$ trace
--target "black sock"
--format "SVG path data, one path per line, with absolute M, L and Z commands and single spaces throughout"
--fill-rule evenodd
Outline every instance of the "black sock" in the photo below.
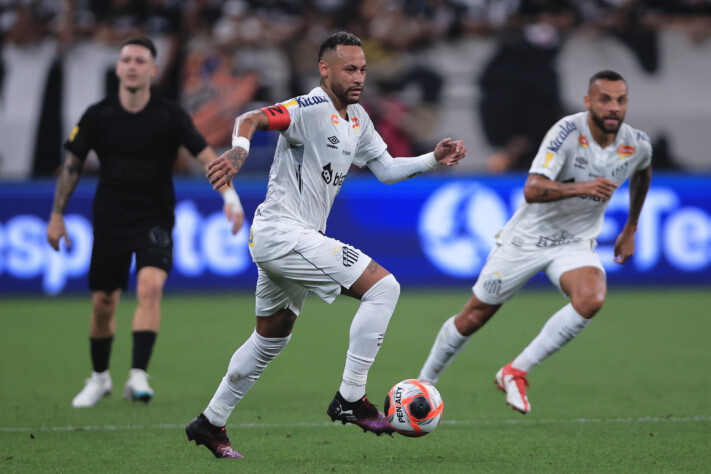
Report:
M 109 361 L 113 339 L 113 335 L 107 338 L 90 338 L 90 351 L 92 362 L 94 372 L 103 372 L 107 370 L 109 366 Z
M 132 368 L 146 371 L 157 335 L 157 333 L 153 331 L 133 331 L 133 353 Z

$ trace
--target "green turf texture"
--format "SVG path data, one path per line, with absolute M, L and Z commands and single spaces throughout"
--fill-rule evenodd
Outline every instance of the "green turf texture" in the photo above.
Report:
M 350 323 L 358 303 L 343 296 L 331 306 L 309 297 L 289 345 L 264 373 L 229 420 L 227 428 L 234 448 L 247 457 L 242 460 L 216 460 L 206 449 L 187 442 L 183 427 L 206 406 L 224 373 L 232 353 L 251 333 L 254 323 L 252 295 L 166 295 L 163 305 L 163 322 L 149 370 L 157 397 L 148 404 L 124 401 L 121 396 L 130 363 L 130 323 L 136 301 L 126 296 L 119 306 L 111 369 L 115 392 L 92 409 L 72 409 L 70 402 L 89 374 L 88 331 L 89 298 L 4 299 L 0 304 L 0 472 L 456 472 L 708 472 L 711 468 L 711 352 L 709 348 L 711 292 L 704 290 L 611 290 L 604 309 L 581 336 L 530 373 L 532 412 L 525 416 L 511 410 L 492 382 L 496 371 L 521 351 L 565 300 L 552 291 L 522 293 L 504 307 L 484 329 L 476 334 L 437 384 L 445 403 L 443 423 L 431 434 L 421 439 L 376 437 L 350 425 L 333 424 L 324 412 L 340 383 Z M 416 376 L 444 319 L 458 311 L 469 296 L 468 292 L 403 292 L 382 348 L 369 376 L 368 397 L 381 407 L 387 390 L 397 381 Z

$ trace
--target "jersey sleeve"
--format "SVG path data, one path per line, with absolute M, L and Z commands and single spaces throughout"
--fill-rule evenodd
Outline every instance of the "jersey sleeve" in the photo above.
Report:
M 95 127 L 101 125 L 97 123 L 98 121 L 98 115 L 97 107 L 94 105 L 87 109 L 79 121 L 73 128 L 64 144 L 64 148 L 81 160 L 85 160 L 88 153 L 94 146 L 93 140 Z
M 309 109 L 300 107 L 298 102 L 295 98 L 279 103 L 286 108 L 289 115 L 289 125 L 285 130 L 281 130 L 280 132 L 288 142 L 299 144 L 303 144 L 307 137 L 306 126 L 307 120 L 304 119 L 305 112 Z
M 640 151 L 641 156 L 638 164 L 635 170 L 642 170 L 648 168 L 651 164 L 652 157 L 653 153 L 653 147 L 649 138 L 647 134 L 641 131 L 637 131 L 638 147 Z
M 362 113 L 351 118 L 351 127 L 360 129 L 360 136 L 355 156 L 353 162 L 358 167 L 363 168 L 369 161 L 377 159 L 387 150 L 387 146 L 382 138 L 375 128 L 370 118 L 363 108 Z
M 536 174 L 540 174 L 551 180 L 555 180 L 562 169 L 566 161 L 571 157 L 574 152 L 579 131 L 575 123 L 566 118 L 559 121 L 549 130 L 543 140 L 530 168 L 529 173 Z
M 182 108 L 176 105 L 176 109 L 175 113 L 178 120 L 179 135 L 181 138 L 181 144 L 195 157 L 209 145 L 201 134 L 197 131 L 191 118 Z

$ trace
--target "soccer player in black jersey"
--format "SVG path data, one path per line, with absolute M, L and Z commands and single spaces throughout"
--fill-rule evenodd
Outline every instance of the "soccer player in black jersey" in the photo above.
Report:
M 92 292 L 92 310 L 90 320 L 90 349 L 93 371 L 85 386 L 72 402 L 73 407 L 91 407 L 111 392 L 112 384 L 108 369 L 111 349 L 116 324 L 114 317 L 121 291 L 127 288 L 132 255 L 136 257 L 137 285 L 137 306 L 133 320 L 133 361 L 123 396 L 127 399 L 149 401 L 155 394 L 148 384 L 146 371 L 158 330 L 161 316 L 160 304 L 164 285 L 172 264 L 172 238 L 175 198 L 171 172 L 180 147 L 184 147 L 206 167 L 217 156 L 195 128 L 189 116 L 176 104 L 150 93 L 151 80 L 157 73 L 155 46 L 149 38 L 133 38 L 122 43 L 115 72 L 119 80 L 118 94 L 109 96 L 88 108 L 65 142 L 67 156 L 58 180 L 47 235 L 49 243 L 57 251 L 62 237 L 71 245 L 63 218 L 68 201 L 78 182 L 87 153 L 93 149 L 100 160 L 100 175 L 93 205 L 94 240 L 89 275 L 89 286 Z M 221 188 L 226 216 L 233 224 L 232 233 L 236 234 L 243 222 L 244 216 L 239 198 L 231 185 Z

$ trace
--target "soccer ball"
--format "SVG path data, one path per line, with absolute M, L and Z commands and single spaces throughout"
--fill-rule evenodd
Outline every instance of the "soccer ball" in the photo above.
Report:
M 384 407 L 388 421 L 394 430 L 403 435 L 411 437 L 421 437 L 433 431 L 438 425 L 441 419 L 443 411 L 443 403 L 440 393 L 431 383 L 416 379 L 407 379 L 398 383 L 391 389 L 386 397 Z

